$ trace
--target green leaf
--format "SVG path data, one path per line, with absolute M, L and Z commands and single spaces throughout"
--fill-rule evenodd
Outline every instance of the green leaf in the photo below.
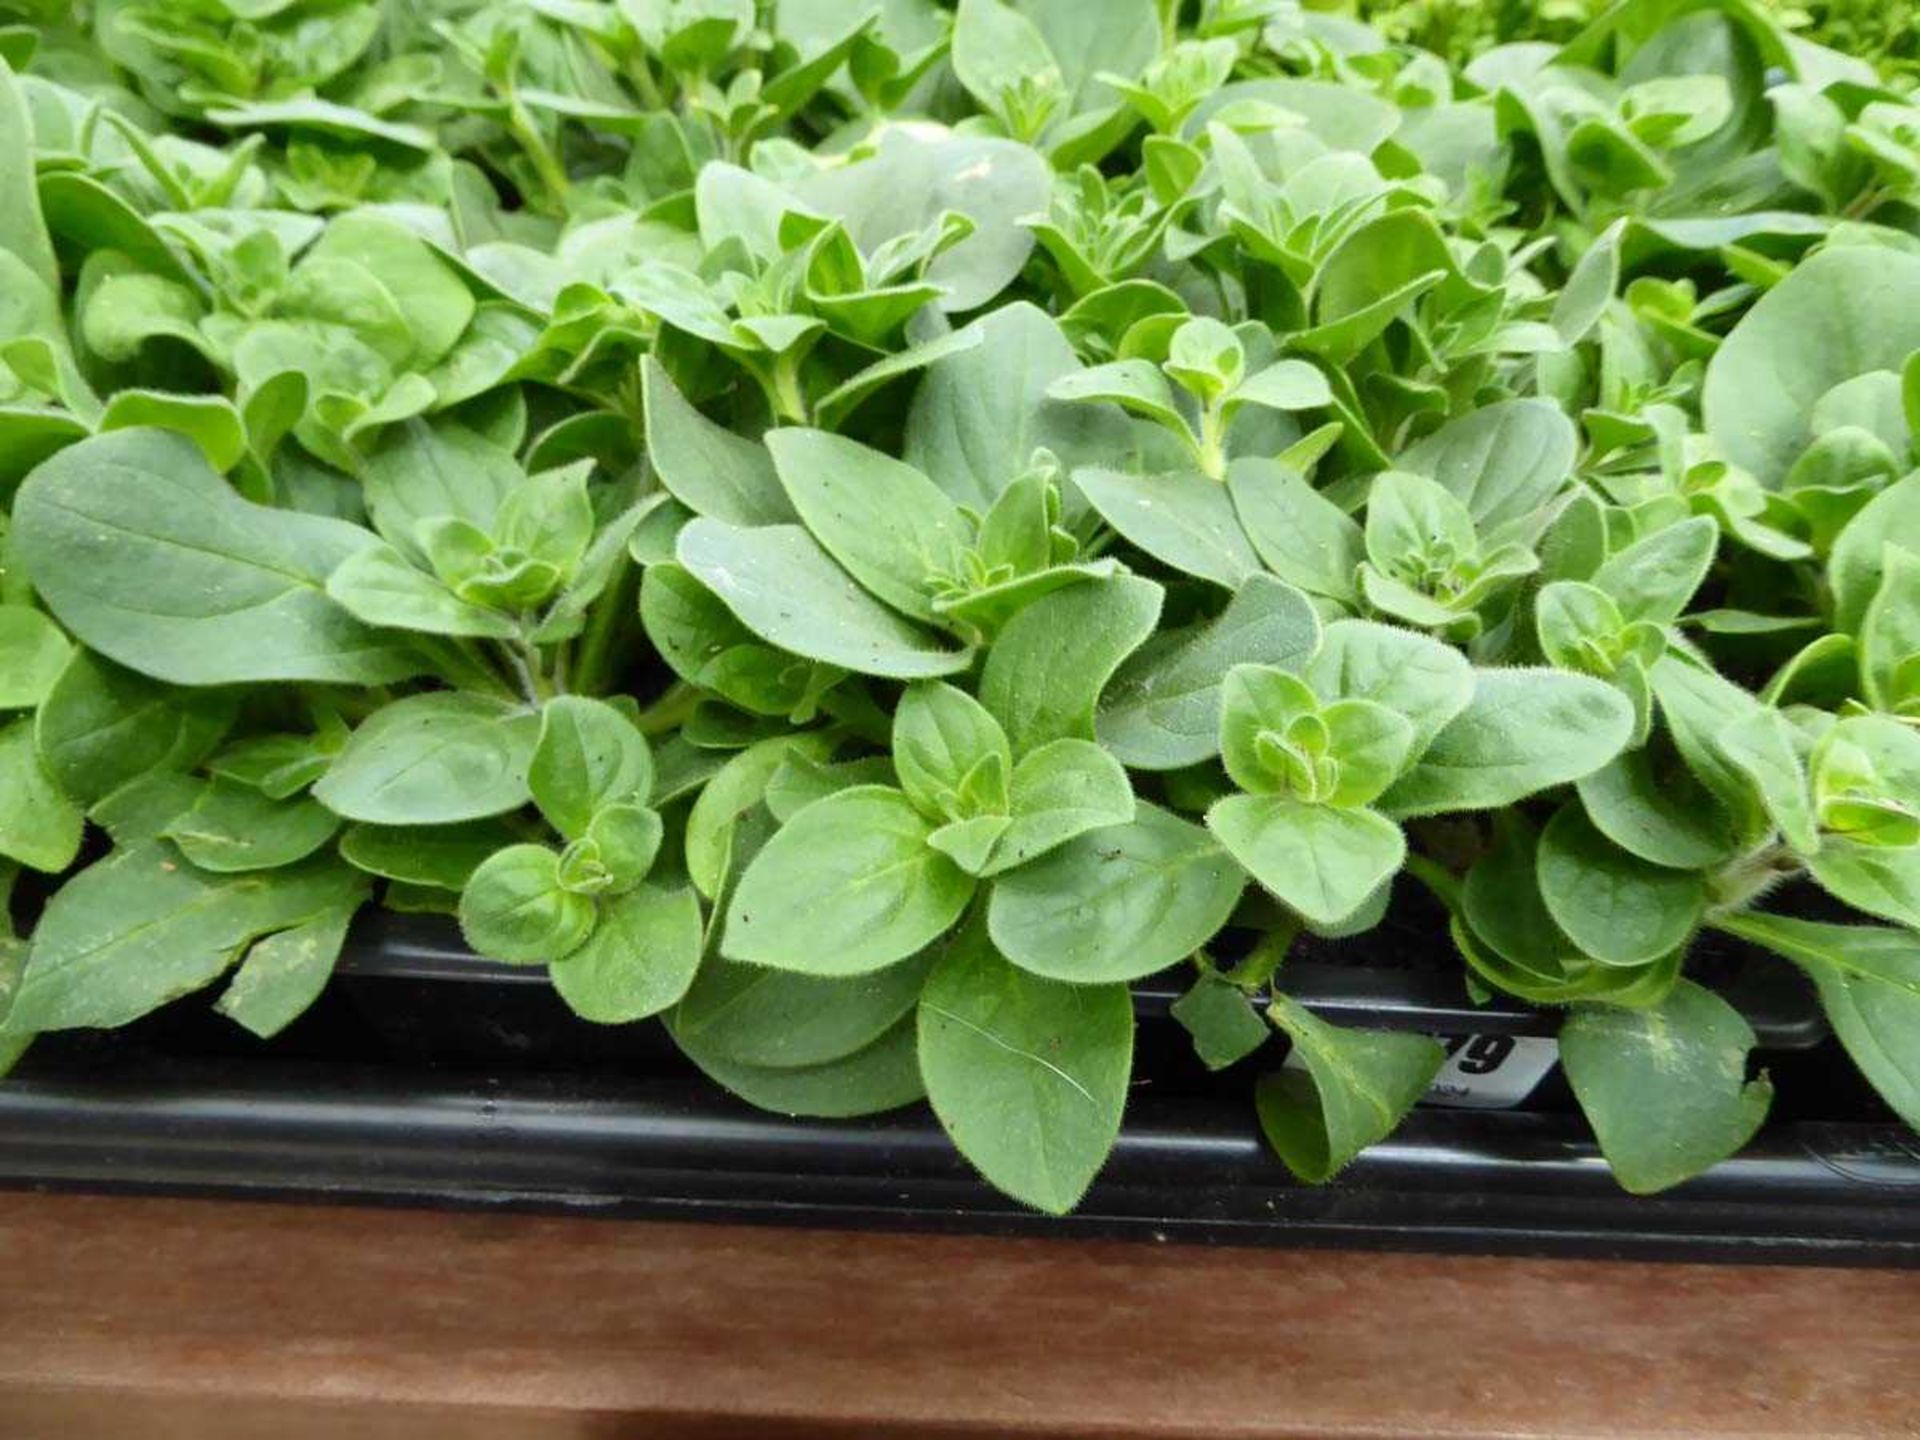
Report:
M 35 739 L 44 765 L 65 793 L 89 805 L 151 770 L 192 768 L 214 750 L 233 721 L 234 699 L 230 693 L 179 691 L 159 684 L 84 651 L 77 651 L 35 716 Z
M 1367 559 L 1384 575 L 1395 576 L 1403 563 L 1420 561 L 1431 547 L 1443 547 L 1449 554 L 1463 557 L 1476 554 L 1479 548 L 1474 520 L 1464 503 L 1436 481 L 1412 472 L 1388 471 L 1374 477 L 1369 488 L 1363 537 Z
M 1205 130 L 1207 123 L 1224 110 L 1248 108 L 1258 113 L 1263 103 L 1304 121 L 1302 128 L 1321 145 L 1333 151 L 1369 155 L 1394 133 L 1401 120 L 1393 105 L 1363 90 L 1327 81 L 1286 76 L 1238 81 L 1214 91 L 1189 113 L 1181 128 L 1188 137 Z
M 1121 665 L 1102 694 L 1095 722 L 1099 741 L 1126 765 L 1149 770 L 1175 769 L 1202 762 L 1219 752 L 1221 686 L 1225 674 L 1237 664 L 1260 664 L 1298 671 L 1320 642 L 1320 627 L 1311 603 L 1296 588 L 1264 575 L 1251 575 L 1216 618 L 1197 626 L 1155 635 Z
M 147 341 L 164 335 L 196 349 L 202 344 L 199 326 L 206 309 L 189 287 L 158 275 L 122 274 L 108 276 L 93 290 L 80 317 L 80 338 L 86 350 L 106 361 L 124 363 L 135 361 Z M 46 389 L 57 391 L 62 383 L 57 374 L 42 382 Z M 49 351 L 49 362 L 57 369 L 56 352 Z
M 65 411 L 30 405 L 0 405 L 0 493 L 9 492 L 14 482 L 52 454 L 91 433 L 87 425 Z
M 1625 751 L 1612 762 L 1575 783 L 1589 818 L 1602 833 L 1628 852 L 1653 863 L 1681 870 L 1707 869 L 1732 860 L 1738 849 L 1731 816 L 1666 746 Z
M 532 799 L 554 829 L 570 840 L 584 836 L 596 813 L 608 805 L 646 802 L 652 786 L 652 761 L 645 738 L 628 717 L 608 703 L 580 696 L 562 696 L 549 700 L 542 708 L 537 739 L 527 763 L 527 785 Z
M 424 127 L 385 121 L 357 108 L 309 97 L 219 106 L 205 110 L 205 119 L 211 124 L 234 129 L 287 129 L 313 132 L 350 141 L 373 140 L 402 148 L 430 152 L 436 147 L 433 132 Z
M 1097 700 L 1120 664 L 1152 634 L 1164 596 L 1160 586 L 1130 575 L 1089 581 L 1046 595 L 1016 615 L 993 644 L 981 674 L 978 699 L 1003 725 L 1017 757 L 1059 738 L 1095 739 L 1094 717 Z
M 476 952 L 488 958 L 512 964 L 537 964 L 560 960 L 578 950 L 596 930 L 597 916 L 593 899 L 562 888 L 559 853 L 539 844 L 514 844 L 493 854 L 472 873 L 461 892 L 458 913 L 463 936 Z
M 1840 835 L 1825 835 L 1820 851 L 1807 859 L 1812 877 L 1829 893 L 1868 914 L 1913 929 L 1920 929 L 1920 844 L 1896 848 L 1851 840 Z
M 174 843 L 191 863 L 208 872 L 229 873 L 277 869 L 307 858 L 329 842 L 340 827 L 340 819 L 313 799 L 271 799 L 253 787 L 217 777 L 202 789 L 195 804 L 158 832 Z
M 1258 1113 L 1265 1137 L 1296 1177 L 1320 1185 L 1333 1177 L 1366 1147 L 1388 1136 L 1428 1089 L 1447 1057 L 1439 1042 L 1422 1035 L 1340 1028 L 1320 1020 L 1288 997 L 1276 993 L 1268 1011 L 1269 1019 L 1289 1037 L 1300 1063 L 1261 1078 L 1257 1092 Z
M 901 792 L 884 786 L 858 786 L 804 808 L 766 844 L 745 871 L 727 909 L 722 951 L 728 958 L 819 975 L 853 975 L 899 962 L 943 934 L 959 917 L 973 891 L 975 880 L 926 842 L 933 829 Z
M 776 1068 L 742 1065 L 707 1051 L 701 1042 L 675 1031 L 675 1038 L 688 1058 L 713 1081 L 751 1104 L 768 1111 L 793 1116 L 838 1118 L 879 1113 L 911 1104 L 925 1097 L 925 1089 L 918 1064 L 916 1027 L 911 1018 L 903 1018 L 877 1040 L 852 1054 L 815 1065 Z
M 955 945 L 937 963 L 919 1000 L 917 1029 L 920 1067 L 934 1111 L 957 1148 L 998 1190 L 1047 1213 L 1064 1214 L 1079 1203 L 1117 1139 L 1130 1079 L 1134 1022 L 1130 998 L 1124 985 L 1069 985 L 1032 975 L 1000 959 L 976 925 L 968 942 Z
M 583 460 L 530 475 L 504 500 L 493 521 L 493 536 L 501 547 L 550 567 L 562 577 L 570 577 L 578 570 L 592 540 L 596 520 L 586 481 L 593 462 Z
M 408 697 L 379 709 L 355 731 L 326 774 L 313 788 L 313 796 L 342 818 L 384 825 L 448 824 L 500 814 L 519 808 L 529 800 L 528 769 L 538 736 L 539 718 L 504 701 L 473 693 L 432 692 Z
M 1618 847 L 1595 827 L 1579 804 L 1568 803 L 1549 822 L 1541 838 L 1537 862 L 1541 894 L 1555 921 L 1583 952 L 1608 965 L 1634 965 L 1650 962 L 1684 945 L 1704 915 L 1708 896 L 1701 874 L 1656 866 Z
M 1290 412 L 1325 407 L 1332 403 L 1332 393 L 1322 372 L 1309 362 L 1295 359 L 1283 359 L 1265 367 L 1250 375 L 1233 390 L 1228 401 L 1229 407 L 1252 404 L 1285 412 Z
M 84 828 L 83 812 L 58 787 L 37 752 L 32 721 L 22 718 L 0 727 L 0 858 L 48 873 L 57 873 L 69 867 L 78 855 Z
M 1627 656 L 1627 622 L 1611 594 L 1583 581 L 1555 580 L 1543 586 L 1534 599 L 1534 621 L 1541 652 L 1555 667 L 1613 677 Z
M 766 442 L 786 493 L 814 538 L 854 579 L 895 612 L 923 621 L 934 622 L 931 579 L 961 573 L 961 556 L 972 536 L 956 507 L 937 486 L 910 466 L 848 439 L 819 430 L 785 429 L 770 432 Z
M 854 243 L 868 256 L 889 239 L 920 232 L 947 212 L 960 212 L 974 222 L 970 235 L 932 259 L 922 278 L 946 290 L 938 306 L 948 313 L 965 313 L 985 305 L 1016 278 L 1033 247 L 1033 235 L 1018 219 L 1046 208 L 1052 176 L 1044 158 L 1024 145 L 996 137 L 956 134 L 928 139 L 902 127 L 888 128 L 872 157 L 816 170 L 791 187 L 808 207 L 845 221 Z
M 1744 844 L 1758 841 L 1770 826 L 1766 812 L 1745 770 L 1731 760 L 1718 742 L 1722 732 L 1760 707 L 1749 693 L 1705 667 L 1670 651 L 1649 667 L 1649 677 L 1669 732 L 1688 769 L 1725 808 L 1732 819 L 1735 835 Z
M 1093 742 L 1062 738 L 1030 751 L 1012 771 L 1010 823 L 999 836 L 990 860 L 977 874 L 994 875 L 1035 860 L 1082 834 L 1130 822 L 1135 816 L 1135 800 L 1125 772 L 1119 763 Z
M 996 879 L 987 914 L 994 946 L 1012 962 L 1036 974 L 1077 984 L 1101 984 L 1139 979 L 1177 963 L 1208 942 L 1227 921 L 1245 886 L 1245 875 L 1207 831 L 1153 805 L 1141 803 L 1130 823 L 1081 835 L 1042 858 Z
M 979 815 L 942 824 L 928 838 L 927 844 L 949 857 L 963 870 L 972 876 L 986 875 L 996 846 L 1012 823 L 1008 815 L 995 813 Z
M 406 884 L 458 892 L 487 857 L 513 843 L 515 832 L 496 819 L 461 824 L 414 826 L 351 824 L 339 836 L 340 857 L 364 872 Z
M 557 992 L 578 1016 L 597 1023 L 618 1024 L 640 1020 L 671 1008 L 685 995 L 701 962 L 702 918 L 697 896 L 691 888 L 666 889 L 643 884 L 604 903 L 591 935 L 574 951 L 550 965 L 549 974 Z
M 481 531 L 490 531 L 502 504 L 524 480 L 524 473 L 511 453 L 476 432 L 458 424 L 411 420 L 395 428 L 368 460 L 364 476 L 365 503 L 375 527 L 394 547 L 417 559 L 425 559 L 418 542 L 422 522 L 445 518 L 459 519 Z
M 789 750 L 766 786 L 765 805 L 774 818 L 782 824 L 812 802 L 856 785 L 893 783 L 897 779 L 894 761 L 886 755 L 867 756 L 840 762 L 823 762 L 814 758 L 811 751 L 795 747 Z
M 1013 761 L 1008 741 L 997 721 L 973 698 L 943 682 L 923 682 L 909 687 L 895 713 L 892 737 L 893 763 L 905 793 L 922 814 L 937 820 L 959 820 L 977 814 L 1005 815 Z
M 367 210 L 335 216 L 302 262 L 302 268 L 322 263 L 349 263 L 378 278 L 395 301 L 414 345 L 409 360 L 422 365 L 436 361 L 450 350 L 475 314 L 475 299 L 457 274 L 428 244 L 395 221 Z
M 1768 708 L 1757 708 L 1725 725 L 1714 738 L 1722 755 L 1751 779 L 1767 812 L 1787 843 L 1804 854 L 1819 849 L 1820 841 L 1810 799 L 1806 773 L 1794 742 L 1791 725 L 1778 711 Z
M 1146 360 L 1130 359 L 1066 373 L 1050 383 L 1045 394 L 1052 400 L 1070 402 L 1102 402 L 1114 405 L 1159 424 L 1179 436 L 1191 434 L 1173 389 L 1159 367 Z
M 906 421 L 906 460 L 958 503 L 984 514 L 1008 484 L 1029 466 L 1037 449 L 1050 451 L 1068 471 L 1080 463 L 1106 462 L 1133 449 L 1129 421 L 1114 408 L 1049 399 L 1050 383 L 1081 368 L 1077 355 L 1053 319 L 1027 302 L 1016 302 L 985 314 L 966 328 L 979 333 L 980 343 L 970 351 L 938 359 L 926 369 Z
M 423 667 L 408 651 L 357 621 L 325 595 L 325 582 L 335 566 L 375 541 L 368 532 L 338 520 L 257 506 L 231 493 L 190 440 L 164 432 L 131 429 L 107 434 L 67 448 L 33 472 L 14 498 L 15 542 L 36 589 L 65 627 L 94 650 L 146 675 L 180 684 L 206 685 L 271 679 L 381 685 L 416 673 Z
M 1303 727 L 1320 743 L 1312 758 L 1318 760 L 1328 738 L 1318 699 L 1304 679 L 1275 667 L 1242 665 L 1229 670 L 1222 683 L 1220 754 L 1230 778 L 1244 790 L 1268 794 L 1296 788 L 1296 779 L 1316 783 L 1320 776 L 1301 777 L 1290 774 L 1284 766 L 1272 763 L 1268 747 L 1278 741 L 1292 742 Z
M 520 627 L 512 615 L 461 598 L 438 579 L 414 565 L 393 545 L 376 543 L 349 556 L 326 578 L 325 593 L 342 610 L 368 625 L 440 635 L 503 639 L 519 636 Z
M 670 1019 L 676 1040 L 704 1055 L 731 1064 L 760 1068 L 804 1068 L 838 1061 L 878 1041 L 913 1009 L 939 946 L 901 964 L 855 977 L 823 977 L 732 962 L 719 955 L 709 956 Z
M 9 64 L 0 60 L 0 154 L 6 158 L 0 160 L 0 249 L 12 254 L 48 291 L 59 293 L 60 272 L 40 208 L 35 180 L 33 124 L 21 86 Z
M 910 623 L 858 586 L 802 527 L 785 525 L 745 529 L 702 517 L 682 529 L 676 549 L 679 562 L 723 601 L 747 629 L 779 648 L 858 673 L 902 679 L 924 678 L 964 671 L 971 662 L 971 651 L 948 648 L 937 636 Z
M 1887 542 L 1920 532 L 1920 474 L 1906 476 L 1869 500 L 1847 523 L 1834 542 L 1829 561 L 1829 581 L 1834 595 L 1834 628 L 1838 631 L 1857 634 L 1865 622 L 1866 615 L 1883 584 Z
M 1242 989 L 1214 973 L 1202 974 L 1191 989 L 1170 1007 L 1170 1013 L 1192 1037 L 1197 1055 L 1210 1070 L 1223 1070 L 1257 1051 L 1273 1033 Z
M 1727 336 L 1708 365 L 1701 399 L 1705 430 L 1728 459 L 1771 487 L 1777 485 L 1814 436 L 1810 424 L 1815 403 L 1838 384 L 1874 370 L 1897 370 L 1920 342 L 1920 257 L 1873 246 L 1831 246 L 1817 251 L 1759 299 Z
M 1694 983 L 1682 980 L 1658 1007 L 1634 1010 L 1605 1006 L 1576 1007 L 1560 1030 L 1559 1045 L 1567 1077 L 1619 1183 L 1634 1194 L 1656 1193 L 1691 1177 L 1742 1149 L 1764 1120 L 1773 1095 L 1768 1079 L 1746 1080 L 1747 1057 L 1756 1040 L 1746 1020 L 1721 998 Z
M 735 863 L 735 835 L 765 798 L 770 781 L 792 754 L 818 761 L 830 753 L 830 741 L 818 735 L 779 736 L 750 746 L 722 766 L 702 788 L 687 818 L 685 853 L 687 871 L 700 893 L 709 899 L 718 898 Z
M 1469 412 L 1442 427 L 1397 457 L 1397 467 L 1433 478 L 1466 504 L 1477 526 L 1484 532 L 1532 515 L 1559 492 L 1573 471 L 1578 439 L 1572 423 L 1554 403 L 1537 398 L 1498 402 Z
M 1545 669 L 1479 669 L 1471 702 L 1440 731 L 1415 765 L 1380 799 L 1383 810 L 1399 817 L 1506 806 L 1555 785 L 1573 782 L 1603 767 L 1625 748 L 1635 726 L 1632 705 L 1617 690 L 1591 678 Z
M 753 714 L 785 716 L 806 712 L 843 672 L 765 644 L 735 618 L 725 604 L 680 565 L 667 560 L 647 566 L 640 597 L 641 618 L 648 638 L 677 676 Z
M 58 627 L 42 613 L 24 605 L 0 604 L 0 710 L 35 708 L 44 701 L 72 654 L 72 647 Z
M 961 0 L 954 24 L 951 61 L 955 77 L 985 112 L 994 113 L 1001 109 L 1003 92 L 1028 84 L 1057 93 L 1065 88 L 1059 63 L 1048 48 L 1044 36 L 1019 10 L 997 0 Z
M 796 516 L 776 474 L 766 447 L 710 422 L 683 397 L 659 362 L 648 354 L 641 362 L 648 454 L 665 487 L 691 511 L 739 526 L 771 525 L 791 521 Z
M 1105 520 L 1136 546 L 1170 567 L 1235 591 L 1260 569 L 1260 560 L 1243 530 L 1227 491 L 1218 481 L 1191 470 L 1142 476 L 1101 469 L 1082 469 L 1073 473 L 1074 483 Z
M 1896 679 L 1913 665 L 1912 657 L 1920 654 L 1920 556 L 1889 542 L 1883 553 L 1881 585 L 1862 620 L 1860 636 L 1862 682 L 1869 702 L 1888 710 L 1904 698 Z
M 299 1017 L 319 996 L 333 972 L 357 907 L 349 904 L 267 937 L 253 945 L 214 1008 L 263 1040 L 273 1037 Z
M 1399 868 L 1406 855 L 1406 842 L 1398 826 L 1373 810 L 1306 803 L 1281 794 L 1228 796 L 1208 810 L 1207 825 L 1227 850 L 1263 887 L 1315 925 L 1335 925 L 1353 915 Z
M 74 876 L 52 900 L 36 928 L 27 968 L 4 1028 L 15 1034 L 79 1027 L 107 1027 L 125 1024 L 218 978 L 259 939 L 356 906 L 366 890 L 364 878 L 330 858 L 315 858 L 281 870 L 234 875 L 211 875 L 185 862 L 171 845 L 157 841 L 117 851 Z
M 1575 265 L 1565 285 L 1554 301 L 1551 322 L 1563 343 L 1571 347 L 1588 336 L 1600 319 L 1618 288 L 1621 269 L 1620 253 L 1624 224 L 1615 223 L 1587 248 Z
M 248 440 L 241 414 L 224 396 L 181 395 L 149 390 L 123 390 L 109 399 L 97 425 L 100 431 L 147 427 L 177 432 L 196 442 L 214 469 L 222 473 L 232 470 L 248 453 Z
M 1910 931 L 1817 922 L 1751 912 L 1717 918 L 1716 927 L 1791 959 L 1813 979 L 1829 1022 L 1855 1064 L 1893 1110 L 1909 1125 L 1920 1125 L 1920 938 Z
M 210 782 L 200 777 L 166 770 L 155 770 L 126 783 L 92 805 L 85 817 L 102 827 L 117 848 L 126 849 L 158 839 L 164 830 L 197 802 Z
M 1554 918 L 1542 897 L 1538 861 L 1540 836 L 1529 820 L 1518 811 L 1507 811 L 1495 818 L 1492 846 L 1475 859 L 1460 889 L 1458 911 L 1474 938 L 1514 966 L 1536 976 L 1562 979 L 1575 969 L 1576 947 Z
M 1592 584 L 1615 599 L 1624 620 L 1671 624 L 1685 611 L 1713 562 L 1720 531 L 1712 517 L 1697 516 L 1649 535 L 1610 557 L 1592 577 Z
M 1302 673 L 1322 700 L 1366 700 L 1393 710 L 1409 721 L 1413 730 L 1410 755 L 1417 758 L 1449 724 L 1466 711 L 1475 694 L 1477 673 L 1457 650 L 1421 633 L 1370 621 L 1342 619 L 1327 626 L 1320 647 Z
M 1343 267 L 1342 283 L 1338 288 L 1343 302 L 1359 302 L 1357 308 L 1342 309 L 1310 328 L 1296 332 L 1291 338 L 1292 347 L 1310 351 L 1331 366 L 1342 367 L 1352 363 L 1367 346 L 1375 341 L 1420 298 L 1446 280 L 1445 269 L 1433 269 L 1396 283 L 1364 264 Z
M 580 877 L 575 884 L 589 886 L 597 893 L 621 893 L 648 875 L 659 855 L 665 838 L 665 822 L 657 810 L 635 803 L 609 803 L 595 812 L 584 836 L 568 848 Z
M 1235 511 L 1260 561 L 1277 576 L 1307 592 L 1349 606 L 1356 600 L 1355 575 L 1364 555 L 1361 527 L 1297 473 L 1277 461 L 1241 457 L 1228 466 L 1227 486 Z
M 978 340 L 977 332 L 963 330 L 946 333 L 888 354 L 845 379 L 818 399 L 813 406 L 815 417 L 824 424 L 838 426 L 868 399 L 892 383 L 946 357 L 964 352 L 974 347 Z

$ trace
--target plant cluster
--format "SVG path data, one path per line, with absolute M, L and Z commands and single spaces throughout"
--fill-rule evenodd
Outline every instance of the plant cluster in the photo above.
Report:
M 1294 1173 L 1320 1182 L 1398 1124 L 1443 1063 L 1435 1040 L 1331 1026 L 1286 996 L 1295 938 L 1357 935 L 1417 891 L 1443 911 L 1472 988 L 1559 1009 L 1566 1074 L 1622 1184 L 1659 1190 L 1738 1150 L 1770 1106 L 1746 1019 L 1687 970 L 1695 937 L 1722 931 L 1804 970 L 1859 1069 L 1909 1123 L 1920 1109 L 1920 114 L 1886 78 L 1749 0 L 1643 0 L 1545 15 L 1555 33 L 1445 59 L 1348 16 L 1273 0 L 894 0 L 870 7 L 792 0 L 107 0 L 14 4 L 0 42 L 0 883 L 32 871 L 0 950 L 4 1059 L 44 1031 L 118 1025 L 223 979 L 218 1009 L 264 1037 L 320 994 L 362 906 L 454 916 L 479 955 L 534 966 L 589 1021 L 663 1020 L 694 1065 L 748 1102 L 795 1115 L 852 1116 L 925 1099 L 990 1182 L 1043 1210 L 1075 1205 L 1120 1128 L 1134 1047 L 1129 982 L 1178 967 L 1191 987 L 1176 1012 L 1212 1067 L 1290 1046 L 1257 1087 L 1260 1123 Z

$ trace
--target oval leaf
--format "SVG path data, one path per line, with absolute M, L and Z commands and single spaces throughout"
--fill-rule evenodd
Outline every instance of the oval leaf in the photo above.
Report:
M 937 964 L 919 1001 L 917 1051 L 930 1102 L 953 1143 L 996 1188 L 1046 1213 L 1064 1214 L 1078 1203 L 1105 1161 L 1118 1134 L 1130 1079 L 1134 1022 L 1130 997 L 1124 985 L 1069 985 L 1037 977 L 1003 961 L 975 930 L 973 942 L 957 945 Z

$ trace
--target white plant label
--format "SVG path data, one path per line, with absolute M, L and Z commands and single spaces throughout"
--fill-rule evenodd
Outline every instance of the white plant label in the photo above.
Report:
M 1523 1102 L 1559 1061 L 1557 1042 L 1549 1037 L 1492 1035 L 1447 1038 L 1449 1056 L 1422 1103 L 1457 1108 L 1511 1108 Z

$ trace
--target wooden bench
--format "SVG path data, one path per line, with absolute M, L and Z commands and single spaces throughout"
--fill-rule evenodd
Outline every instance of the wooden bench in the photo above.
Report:
M 475 1440 L 857 1437 L 1130 1437 L 1920 1436 L 1920 1277 L 1908 1272 L 1495 1259 L 966 1238 L 98 1196 L 0 1194 L 0 1436 L 7 1440 L 226 1440 L 230 1437 Z

